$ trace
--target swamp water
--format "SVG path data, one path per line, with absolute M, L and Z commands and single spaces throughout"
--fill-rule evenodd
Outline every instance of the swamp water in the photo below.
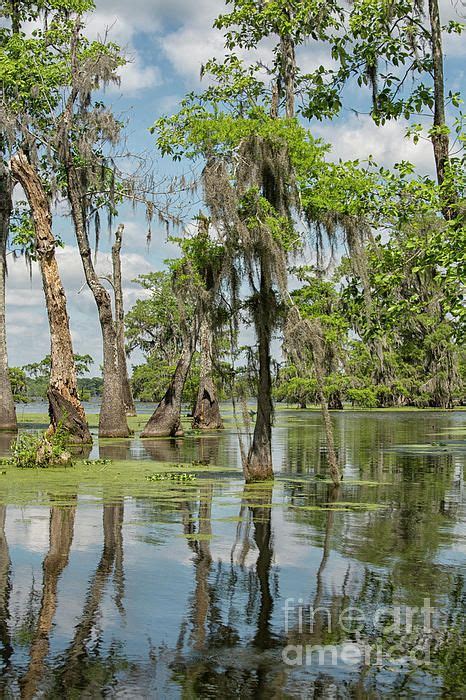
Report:
M 96 441 L 91 453 L 79 455 L 73 469 L 21 470 L 0 466 L 0 698 L 293 698 L 466 697 L 464 617 L 466 544 L 463 480 L 466 463 L 466 412 L 345 412 L 333 414 L 340 461 L 345 467 L 344 481 L 338 491 L 328 482 L 324 436 L 319 413 L 278 409 L 274 431 L 275 482 L 243 487 L 237 438 L 227 415 L 227 429 L 220 434 L 190 435 L 178 440 L 139 440 L 137 434 L 146 421 L 143 415 L 131 420 L 135 439 Z M 34 429 L 45 422 L 45 416 L 22 414 L 22 429 Z M 7 455 L 11 437 L 0 436 L 0 453 Z

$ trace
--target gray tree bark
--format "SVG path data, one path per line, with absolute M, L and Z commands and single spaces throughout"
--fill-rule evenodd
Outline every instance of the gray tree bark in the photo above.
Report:
M 183 431 L 181 425 L 181 414 L 182 394 L 193 356 L 195 343 L 193 339 L 186 341 L 182 354 L 176 368 L 170 384 L 162 400 L 157 407 L 154 413 L 146 425 L 141 435 L 142 438 L 161 437 L 168 437 L 183 436 Z
M 128 374 L 127 359 L 125 349 L 124 305 L 123 304 L 121 262 L 121 255 L 122 237 L 124 226 L 121 224 L 118 228 L 115 235 L 115 242 L 112 248 L 113 281 L 115 302 L 115 316 L 116 334 L 118 349 L 119 368 L 120 370 L 123 399 L 127 416 L 136 416 L 136 411 L 131 386 Z
M 51 429 L 55 430 L 60 423 L 67 430 L 73 442 L 82 443 L 92 442 L 84 410 L 78 395 L 76 371 L 67 308 L 66 296 L 60 276 L 55 253 L 56 243 L 52 230 L 52 219 L 49 200 L 36 170 L 29 162 L 24 152 L 20 151 L 11 160 L 12 174 L 25 191 L 33 217 L 36 248 L 42 279 L 50 330 L 51 352 L 51 370 L 48 394 Z
M 9 170 L 0 159 L 0 430 L 17 430 L 17 421 L 13 395 L 8 372 L 8 362 L 6 334 L 5 294 L 6 272 L 6 249 L 9 230 L 9 224 L 12 206 L 11 194 L 12 186 Z
M 434 93 L 434 127 L 440 128 L 445 126 L 445 110 L 444 77 L 443 56 L 440 19 L 438 1 L 436 0 L 429 0 L 429 17 L 431 28 L 431 36 L 433 67 Z M 435 132 L 432 137 L 432 141 L 436 166 L 437 177 L 439 184 L 443 183 L 445 176 L 445 167 L 449 159 L 449 139 L 448 134 L 444 133 Z
M 208 318 L 204 317 L 201 323 L 200 332 L 200 376 L 199 389 L 193 417 L 192 427 L 196 429 L 207 430 L 213 430 L 222 429 L 223 427 L 217 395 L 212 375 L 212 332 L 210 327 Z
M 261 262 L 261 275 L 259 296 L 255 313 L 255 326 L 258 337 L 259 355 L 259 376 L 257 400 L 257 415 L 254 429 L 253 440 L 243 469 L 246 482 L 273 479 L 273 472 L 271 438 L 273 410 L 272 396 L 271 353 L 270 349 L 272 336 L 274 299 L 271 280 L 270 264 L 263 255 Z
M 103 351 L 103 389 L 101 407 L 99 419 L 99 437 L 127 437 L 131 434 L 127 422 L 121 377 L 121 366 L 116 330 L 113 317 L 111 299 L 100 279 L 93 264 L 86 223 L 80 195 L 81 191 L 79 177 L 71 156 L 68 152 L 66 160 L 66 170 L 68 193 L 77 242 L 87 283 L 94 297 L 97 306 L 102 335 Z

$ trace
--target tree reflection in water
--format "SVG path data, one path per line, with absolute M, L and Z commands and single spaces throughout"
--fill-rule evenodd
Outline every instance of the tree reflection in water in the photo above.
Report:
M 10 660 L 13 653 L 13 648 L 9 630 L 11 582 L 11 563 L 5 531 L 6 510 L 6 506 L 0 504 L 0 635 L 2 666 L 2 678 L 8 673 L 10 666 Z M 0 677 L 0 691 L 3 685 Z
M 197 533 L 200 539 L 196 543 L 194 562 L 195 585 L 189 608 L 188 624 L 192 630 L 187 635 L 187 626 L 183 625 L 179 636 L 177 657 L 173 666 L 174 678 L 183 688 L 183 695 L 187 697 L 273 697 L 272 691 L 279 683 L 282 672 L 273 668 L 275 664 L 267 651 L 277 646 L 279 640 L 271 629 L 271 620 L 277 585 L 273 572 L 273 540 L 271 519 L 272 486 L 265 486 L 258 490 L 244 487 L 236 538 L 228 565 L 221 560 L 213 562 L 208 539 L 212 533 L 211 518 L 212 487 L 205 487 L 201 493 Z M 249 630 L 248 639 L 244 639 L 244 624 Z M 250 558 L 255 558 L 254 564 L 247 563 Z
M 24 672 L 10 667 L 13 648 L 9 630 L 11 581 L 10 562 L 4 529 L 6 508 L 0 505 L 0 635 L 2 663 L 2 676 L 0 683 L 1 697 L 20 697 L 26 700 L 44 695 L 46 697 L 100 697 L 104 687 L 114 682 L 117 669 L 123 664 L 121 650 L 118 646 L 111 646 L 107 658 L 100 658 L 99 649 L 102 631 L 99 627 L 98 622 L 104 592 L 113 573 L 114 585 L 114 602 L 123 616 L 124 582 L 122 529 L 124 510 L 123 502 L 103 505 L 103 550 L 96 569 L 90 581 L 81 615 L 75 628 L 74 636 L 66 651 L 55 661 L 50 658 L 50 639 L 57 607 L 58 582 L 68 564 L 73 537 L 76 504 L 55 506 L 50 509 L 49 526 L 49 547 L 42 566 L 43 576 L 39 611 L 33 624 L 28 663 Z M 94 643 L 90 649 L 91 638 Z M 35 618 L 32 610 L 30 617 Z
M 44 672 L 44 662 L 49 650 L 49 639 L 57 606 L 57 591 L 58 581 L 68 562 L 73 535 L 76 504 L 65 507 L 52 507 L 50 513 L 49 536 L 49 550 L 43 562 L 43 576 L 41 604 L 36 628 L 30 650 L 30 662 L 26 673 L 20 681 L 21 697 L 27 700 L 34 697 L 36 693 Z
M 188 484 L 163 482 L 143 496 L 125 499 L 127 533 L 123 552 L 123 500 L 103 505 L 103 546 L 95 553 L 86 518 L 101 505 L 80 504 L 71 556 L 75 502 L 48 510 L 49 542 L 42 566 L 42 589 L 33 584 L 29 598 L 24 560 L 36 571 L 42 514 L 26 509 L 20 520 L 6 513 L 7 532 L 14 536 L 8 547 L 4 529 L 6 508 L 0 505 L 0 697 L 111 697 L 124 694 L 128 697 L 243 698 L 329 697 L 368 698 L 407 696 L 422 697 L 426 687 L 444 688 L 443 697 L 457 697 L 462 667 L 460 616 L 464 583 L 458 573 L 459 523 L 465 508 L 461 497 L 463 456 L 444 453 L 434 457 L 423 452 L 414 457 L 382 447 L 405 439 L 409 426 L 400 421 L 400 435 L 381 421 L 372 419 L 360 441 L 366 452 L 358 453 L 358 439 L 353 429 L 346 431 L 345 450 L 359 484 L 346 479 L 338 490 L 311 474 L 325 468 L 317 433 L 290 428 L 290 469 L 285 480 L 276 479 L 273 504 L 271 484 L 244 488 L 235 480 L 213 471 Z M 356 637 L 339 626 L 340 614 L 351 605 L 361 609 L 369 622 L 362 631 L 361 641 L 374 639 L 369 619 L 377 607 L 401 604 L 420 605 L 426 593 L 449 616 L 449 636 L 440 639 L 435 656 L 435 674 L 394 673 L 374 668 L 289 667 L 281 659 L 285 645 L 338 645 Z M 203 436 L 177 445 L 165 440 L 145 442 L 145 458 L 168 461 L 196 459 L 220 466 L 225 463 L 225 443 Z M 303 630 L 294 621 L 285 629 L 284 603 L 288 595 L 304 597 Z M 67 589 L 67 581 L 77 573 L 83 609 L 75 618 L 67 605 L 74 588 Z M 128 457 L 129 441 L 106 453 L 115 460 Z M 321 454 L 321 458 L 304 473 L 304 461 Z M 27 543 L 18 543 L 15 521 L 21 537 L 27 534 Z M 344 419 L 356 429 L 365 421 Z M 376 482 L 363 481 L 375 475 L 383 478 Z M 62 609 L 65 619 L 56 620 Z M 306 449 L 298 451 L 300 439 Z
M 124 513 L 124 503 L 120 502 L 115 504 L 103 504 L 103 529 L 104 539 L 102 555 L 89 585 L 81 617 L 75 628 L 75 634 L 64 656 L 61 669 L 57 675 L 60 688 L 64 692 L 70 688 L 79 689 L 88 693 L 92 691 L 93 684 L 97 682 L 94 692 L 98 692 L 99 684 L 103 679 L 88 671 L 93 662 L 93 655 L 89 653 L 88 646 L 93 632 L 100 633 L 96 629 L 97 620 L 106 584 L 113 572 L 116 591 L 115 599 L 120 612 L 123 613 L 124 582 L 123 561 L 123 547 L 122 528 Z M 112 668 L 110 664 L 106 674 L 108 682 L 112 676 Z M 100 665 L 101 670 L 106 668 L 106 663 Z

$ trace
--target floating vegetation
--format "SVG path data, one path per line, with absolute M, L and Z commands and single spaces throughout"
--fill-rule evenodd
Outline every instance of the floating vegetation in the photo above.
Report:
M 444 441 L 416 444 L 405 444 L 395 445 L 385 450 L 387 452 L 395 452 L 414 455 L 419 454 L 439 455 L 450 452 L 461 453 L 466 452 L 466 440 L 449 440 L 448 442 Z
M 279 479 L 279 481 L 288 484 L 315 484 L 316 480 L 324 484 L 333 484 L 333 481 L 321 475 L 317 475 L 306 478 L 304 477 L 284 477 Z M 350 479 L 341 481 L 340 488 L 348 486 L 376 486 L 383 485 L 385 486 L 390 484 L 390 482 L 385 482 L 369 480 L 363 480 Z
M 189 533 L 185 534 L 177 535 L 178 538 L 184 538 L 190 541 L 199 541 L 199 542 L 212 540 L 214 536 L 212 534 L 208 533 Z
M 146 476 L 146 480 L 153 482 L 164 481 L 189 482 L 196 481 L 196 475 L 191 473 L 185 473 L 167 472 L 165 473 L 156 473 Z
M 347 508 L 340 507 L 320 506 L 310 506 L 312 505 L 305 506 L 301 506 L 291 505 L 290 508 L 300 511 L 314 511 L 323 512 L 327 511 L 338 512 L 348 512 Z
M 389 505 L 373 503 L 341 501 L 329 503 L 324 503 L 321 505 L 291 505 L 290 508 L 306 511 L 345 511 L 347 512 L 352 510 L 361 511 L 373 511 L 389 507 L 387 506 Z
M 386 504 L 359 502 L 337 501 L 333 503 L 325 503 L 324 506 L 329 506 L 342 507 L 350 509 L 367 510 L 377 510 L 386 508 L 390 507 Z

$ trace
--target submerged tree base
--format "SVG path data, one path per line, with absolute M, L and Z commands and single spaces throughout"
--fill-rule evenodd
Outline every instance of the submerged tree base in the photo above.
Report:
M 206 430 L 219 430 L 223 429 L 223 422 L 221 417 L 219 405 L 217 399 L 212 399 L 208 391 L 205 389 L 203 395 L 200 401 L 198 400 L 193 416 L 192 427 L 193 429 Z
M 111 391 L 109 396 L 103 398 L 99 420 L 99 425 L 98 434 L 99 438 L 127 438 L 131 436 L 132 432 L 129 427 L 125 410 L 120 393 L 117 389 L 116 392 Z
M 132 433 L 129 428 L 125 431 L 117 429 L 114 430 L 108 429 L 103 430 L 99 429 L 98 436 L 100 438 L 127 438 L 131 437 Z
M 271 466 L 265 466 L 258 463 L 253 465 L 248 463 L 244 469 L 245 483 L 251 483 L 263 481 L 272 481 L 274 478 L 274 474 L 273 470 Z
M 10 420 L 8 421 L 4 421 L 0 423 L 0 433 L 4 433 L 15 432 L 15 434 L 18 430 L 17 420 Z
M 262 451 L 256 452 L 252 446 L 249 452 L 248 456 L 243 466 L 244 477 L 247 484 L 248 483 L 263 481 L 270 481 L 274 479 L 274 475 L 271 454 L 267 449 L 265 455 Z
M 82 408 L 80 402 L 78 407 L 57 391 L 52 388 L 48 390 L 49 408 L 49 414 L 52 432 L 55 432 L 59 426 L 66 432 L 69 444 L 92 444 L 92 438 L 83 411 L 78 409 Z
M 184 433 L 179 416 L 170 404 L 165 404 L 163 401 L 157 408 L 155 412 L 146 425 L 140 436 L 142 438 L 171 437 L 182 437 Z

